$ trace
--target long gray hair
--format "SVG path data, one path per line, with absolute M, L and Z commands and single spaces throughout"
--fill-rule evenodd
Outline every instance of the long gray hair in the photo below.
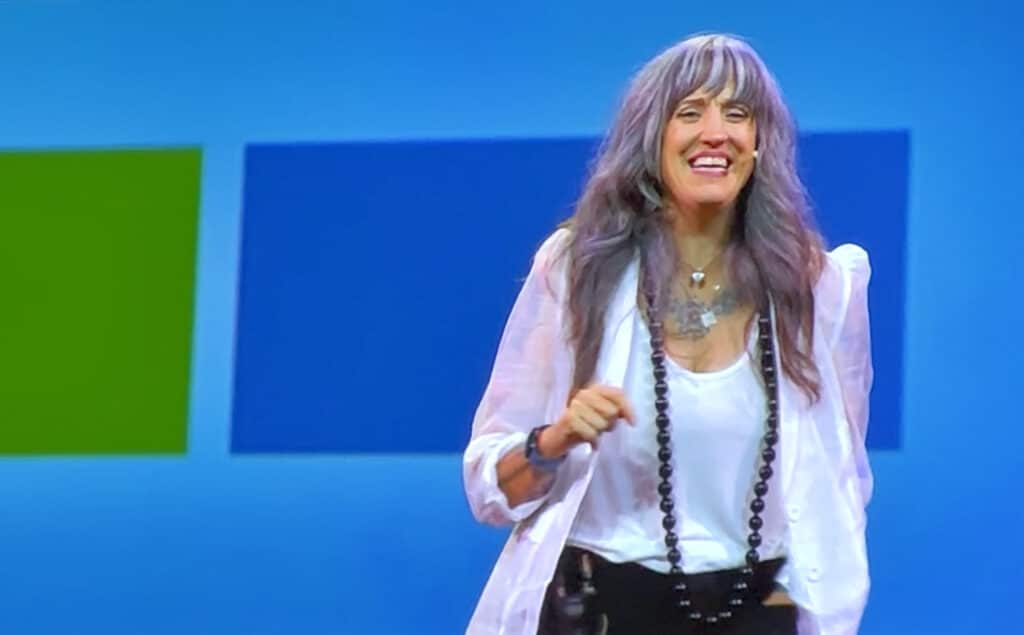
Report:
M 737 198 L 735 219 L 723 257 L 729 277 L 743 301 L 760 304 L 768 293 L 774 305 L 783 372 L 812 399 L 818 399 L 820 378 L 807 345 L 813 339 L 813 286 L 821 267 L 822 239 L 812 223 L 807 196 L 797 174 L 795 164 L 795 126 L 774 79 L 754 50 L 745 41 L 726 35 L 698 35 L 678 43 L 648 62 L 632 80 L 614 123 L 600 149 L 585 188 L 570 220 L 568 295 L 570 337 L 575 349 L 573 393 L 591 381 L 599 354 L 606 311 L 613 291 L 637 249 L 641 253 L 642 279 L 655 297 L 654 313 L 659 313 L 675 276 L 680 258 L 666 213 L 660 167 L 662 134 L 667 120 L 680 100 L 701 88 L 716 96 L 732 81 L 735 99 L 751 107 L 756 122 L 758 155 L 754 171 Z

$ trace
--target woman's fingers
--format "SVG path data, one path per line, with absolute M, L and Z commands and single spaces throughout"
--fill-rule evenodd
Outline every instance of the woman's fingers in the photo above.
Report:
M 620 417 L 620 409 L 618 405 L 611 400 L 596 392 L 588 393 L 585 404 L 604 419 L 612 422 Z
M 612 429 L 621 417 L 634 426 L 636 421 L 635 412 L 624 392 L 618 388 L 601 385 L 591 385 L 579 391 L 571 400 L 561 419 L 561 426 L 567 426 L 572 435 L 596 447 L 597 441 L 601 434 Z
M 584 421 L 593 428 L 601 433 L 605 431 L 611 426 L 611 420 L 604 412 L 605 408 L 601 408 L 601 404 L 592 404 L 581 400 L 576 403 L 575 410 L 576 416 Z
M 616 419 L 620 417 L 625 419 L 630 423 L 635 425 L 636 421 L 636 417 L 635 412 L 629 400 L 624 391 L 616 387 L 601 385 L 595 385 L 593 392 L 600 396 L 604 402 L 608 403 L 614 410 Z
M 569 421 L 569 426 L 572 432 L 584 440 L 593 444 L 599 435 L 599 431 L 590 426 L 586 421 L 577 417 L 572 417 Z
M 596 448 L 598 436 L 608 427 L 606 421 L 582 400 L 574 399 L 570 411 L 570 429 L 578 436 Z

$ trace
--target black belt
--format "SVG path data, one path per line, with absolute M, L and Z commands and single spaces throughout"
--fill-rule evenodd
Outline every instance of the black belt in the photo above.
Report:
M 568 633 L 577 634 L 602 633 L 601 622 L 603 618 L 612 622 L 612 632 L 660 633 L 659 627 L 673 633 L 709 632 L 714 630 L 679 630 L 687 624 L 685 612 L 677 606 L 679 595 L 673 586 L 685 578 L 694 607 L 711 614 L 724 608 L 733 594 L 732 586 L 737 580 L 740 568 L 719 570 L 681 576 L 659 573 L 636 563 L 613 563 L 589 551 L 571 546 L 563 550 L 553 579 L 546 594 L 539 633 L 543 635 Z M 737 633 L 745 619 L 768 610 L 761 603 L 776 589 L 775 578 L 785 561 L 784 557 L 759 562 L 744 594 L 744 606 L 734 611 L 740 621 L 723 630 Z M 772 620 L 784 613 L 785 621 L 792 621 L 795 633 L 795 606 L 782 606 L 773 612 Z

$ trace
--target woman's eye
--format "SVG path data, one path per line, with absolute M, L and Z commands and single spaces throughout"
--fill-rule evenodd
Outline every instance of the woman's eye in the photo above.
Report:
M 726 114 L 727 117 L 732 120 L 742 120 L 746 119 L 749 115 L 748 111 L 743 109 L 735 108 L 727 111 Z
M 694 120 L 699 119 L 699 113 L 694 110 L 684 110 L 677 113 L 677 117 L 687 120 Z

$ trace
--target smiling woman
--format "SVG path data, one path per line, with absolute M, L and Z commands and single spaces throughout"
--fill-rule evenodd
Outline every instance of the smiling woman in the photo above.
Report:
M 464 459 L 465 488 L 475 516 L 490 524 L 517 523 L 472 617 L 470 633 L 530 633 L 852 635 L 858 627 L 868 588 L 864 509 L 873 486 L 864 448 L 871 369 L 866 291 L 870 270 L 865 251 L 850 244 L 825 252 L 795 169 L 795 127 L 774 80 L 754 50 L 739 38 L 706 34 L 685 40 L 650 61 L 633 80 L 572 218 L 542 245 L 510 316 Z
M 756 153 L 756 124 L 749 105 L 733 100 L 734 83 L 730 82 L 719 94 L 713 95 L 702 89 L 683 100 L 666 123 L 662 143 L 661 173 L 665 186 L 679 207 L 699 211 L 706 207 L 711 212 L 736 200 L 740 190 L 747 182 L 753 170 Z

